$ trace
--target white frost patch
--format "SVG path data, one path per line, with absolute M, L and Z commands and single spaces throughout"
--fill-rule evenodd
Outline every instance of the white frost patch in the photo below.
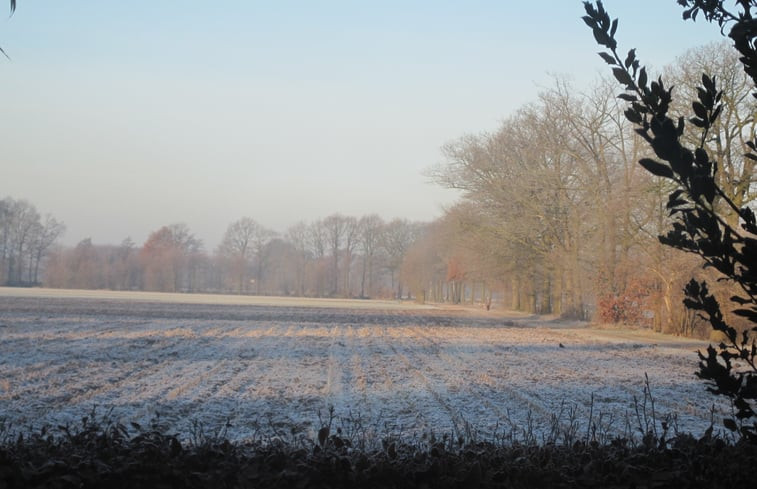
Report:
M 710 395 L 694 374 L 697 363 L 696 350 L 705 347 L 702 343 L 646 333 L 588 329 L 531 327 L 532 321 L 516 328 L 492 317 L 474 321 L 469 314 L 453 314 L 441 321 L 423 311 L 387 310 L 364 319 L 360 311 L 343 311 L 342 315 L 318 317 L 334 310 L 312 309 L 312 322 L 291 321 L 291 308 L 280 307 L 282 320 L 261 319 L 223 320 L 140 316 L 139 310 L 127 316 L 67 313 L 43 314 L 15 311 L 12 300 L 6 298 L 0 313 L 0 417 L 17 428 L 76 423 L 96 406 L 125 423 L 134 421 L 146 426 L 156 415 L 169 430 L 187 435 L 194 420 L 210 427 L 231 423 L 227 436 L 235 440 L 284 432 L 313 433 L 331 405 L 342 421 L 359 419 L 364 429 L 375 434 L 459 433 L 471 429 L 483 437 L 525 427 L 530 419 L 536 431 L 548 429 L 551 414 L 573 409 L 584 433 L 591 409 L 595 420 L 612 418 L 617 432 L 637 422 L 634 399 L 643 400 L 644 374 L 648 373 L 658 419 L 675 412 L 680 429 L 699 435 L 709 426 L 713 404 L 717 424 L 727 412 L 723 403 Z M 88 307 L 97 309 L 97 301 L 88 298 Z

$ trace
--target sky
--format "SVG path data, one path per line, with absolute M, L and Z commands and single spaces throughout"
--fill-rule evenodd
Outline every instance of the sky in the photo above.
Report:
M 375 212 L 386 219 L 434 220 L 458 195 L 429 181 L 426 170 L 445 161 L 440 147 L 463 136 L 496 130 L 502 121 L 548 86 L 556 75 L 569 77 L 579 89 L 588 89 L 597 77 L 608 73 L 589 29 L 582 23 L 583 2 L 570 0 L 517 1 L 281 1 L 107 0 L 73 2 L 20 0 L 14 16 L 0 15 L 0 45 L 12 59 L 0 61 L 0 196 L 27 200 L 67 224 L 63 242 L 72 245 L 87 237 L 97 244 L 117 244 L 129 236 L 138 245 L 161 226 L 183 221 L 212 251 L 230 223 L 246 215 L 279 232 L 300 221 L 309 222 L 336 212 L 357 217 Z M 683 21 L 675 0 L 605 0 L 610 16 L 620 18 L 617 37 L 622 50 L 634 47 L 643 63 L 661 68 L 689 49 L 721 38 L 717 26 Z

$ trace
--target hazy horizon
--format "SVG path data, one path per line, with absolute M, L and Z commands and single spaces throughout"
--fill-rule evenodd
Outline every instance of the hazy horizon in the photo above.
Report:
M 212 251 L 230 223 L 245 215 L 280 232 L 300 220 L 311 221 L 337 212 L 356 217 L 374 212 L 386 219 L 434 220 L 456 195 L 429 183 L 422 171 L 441 161 L 441 146 L 468 133 L 488 132 L 551 83 L 552 73 L 569 75 L 581 89 L 608 71 L 584 22 L 582 2 L 521 3 L 481 1 L 456 5 L 448 2 L 387 3 L 357 6 L 349 2 L 259 4 L 255 2 L 228 2 L 223 7 L 205 2 L 101 2 L 89 5 L 21 2 L 15 14 L 0 26 L 0 44 L 12 59 L 0 61 L 0 88 L 6 100 L 0 128 L 5 186 L 0 197 L 22 198 L 67 224 L 62 242 L 70 245 L 88 237 L 98 244 L 118 243 L 128 236 L 140 246 L 152 230 L 183 221 Z M 681 9 L 674 2 L 606 0 L 605 6 L 620 22 L 618 37 L 623 50 L 635 47 L 642 61 L 660 69 L 690 48 L 722 38 L 716 25 L 680 21 Z M 663 23 L 653 24 L 644 10 L 654 8 Z

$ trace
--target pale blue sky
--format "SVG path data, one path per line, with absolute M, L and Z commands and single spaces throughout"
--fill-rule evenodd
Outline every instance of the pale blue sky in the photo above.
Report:
M 358 216 L 374 212 L 386 217 L 433 220 L 456 196 L 427 182 L 423 170 L 441 161 L 440 146 L 465 134 L 494 130 L 503 119 L 550 84 L 552 73 L 569 75 L 583 88 L 606 69 L 588 28 L 582 23 L 582 1 L 475 1 L 291 2 L 161 0 L 143 1 L 106 0 L 74 2 L 20 0 L 15 16 L 0 22 L 0 43 L 13 61 L 0 60 L 0 139 L 1 197 L 25 198 L 68 224 L 65 243 L 73 244 L 88 236 L 98 243 L 117 243 L 128 236 L 141 245 L 150 231 L 174 222 L 185 222 L 212 250 L 230 222 L 247 215 L 281 232 L 299 220 L 309 221 L 336 212 Z M 681 11 L 674 0 L 606 0 L 605 7 L 621 20 L 618 36 L 624 49 L 636 47 L 642 60 L 660 68 L 689 48 L 721 38 L 715 25 L 679 21 Z M 654 24 L 645 9 L 654 9 L 662 22 Z

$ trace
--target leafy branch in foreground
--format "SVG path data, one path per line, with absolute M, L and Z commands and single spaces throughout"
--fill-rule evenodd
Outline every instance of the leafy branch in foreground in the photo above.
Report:
M 723 34 L 727 25 L 733 24 L 728 36 L 733 40 L 735 49 L 742 55 L 740 59 L 746 74 L 757 84 L 757 51 L 753 42 L 757 34 L 757 23 L 753 15 L 752 9 L 756 7 L 756 2 L 752 0 L 738 0 L 733 3 L 741 7 L 741 12 L 732 12 L 723 7 L 723 0 L 677 0 L 678 4 L 684 7 L 683 19 L 696 21 L 697 16 L 701 13 L 708 22 L 717 22 Z
M 735 417 L 724 420 L 725 426 L 748 440 L 757 442 L 757 346 L 755 338 L 757 331 L 757 225 L 753 211 L 747 206 L 739 208 L 717 182 L 718 163 L 711 159 L 704 147 L 709 135 L 721 112 L 722 91 L 718 90 L 716 78 L 703 74 L 697 92 L 697 100 L 692 102 L 693 116 L 686 120 L 680 116 L 676 121 L 669 113 L 673 89 L 666 87 L 661 78 L 650 82 L 645 66 L 641 66 L 633 48 L 622 58 L 615 37 L 619 20 L 611 20 L 600 0 L 595 3 L 583 2 L 587 15 L 582 18 L 592 30 L 595 40 L 607 50 L 597 54 L 612 68 L 613 75 L 626 90 L 617 97 L 630 104 L 624 114 L 628 120 L 637 126 L 636 131 L 652 148 L 658 159 L 644 158 L 638 163 L 652 174 L 675 182 L 677 188 L 669 194 L 667 208 L 674 219 L 671 230 L 659 238 L 662 243 L 700 256 L 708 266 L 723 274 L 721 279 L 735 283 L 741 292 L 730 299 L 736 307 L 732 312 L 747 319 L 754 326 L 739 333 L 724 317 L 719 303 L 705 283 L 692 279 L 686 287 L 684 305 L 697 313 L 727 338 L 715 348 L 711 344 L 705 353 L 699 352 L 700 361 L 697 376 L 705 381 L 710 392 L 730 398 L 735 409 Z M 752 47 L 757 28 L 751 14 L 755 1 L 738 1 L 744 11 L 737 15 L 724 10 L 721 2 L 702 0 L 679 0 L 679 4 L 689 8 L 684 12 L 684 19 L 694 18 L 702 11 L 708 20 L 718 22 L 722 28 L 734 22 L 730 35 L 742 55 L 741 61 L 747 72 L 757 84 L 757 54 Z M 692 149 L 683 145 L 682 138 L 687 121 L 701 131 L 698 145 Z M 747 143 L 750 150 L 744 157 L 757 161 L 757 139 Z M 723 216 L 725 212 L 735 212 L 739 217 L 739 226 L 730 226 Z
M 15 11 L 16 7 L 16 0 L 10 0 L 10 16 L 11 14 L 12 16 Z M 6 57 L 6 58 L 10 59 L 6 52 L 0 46 L 0 53 Z

